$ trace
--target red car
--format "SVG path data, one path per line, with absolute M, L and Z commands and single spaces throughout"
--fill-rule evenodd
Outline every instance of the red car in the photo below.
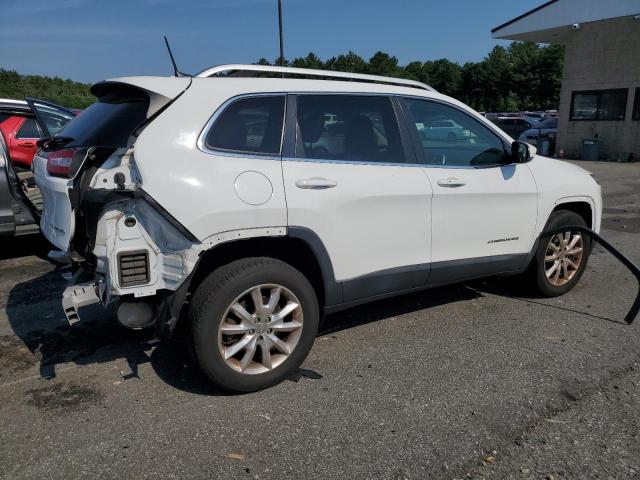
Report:
M 15 166 L 30 169 L 33 158 L 37 148 L 36 143 L 40 138 L 54 135 L 71 119 L 78 114 L 73 111 L 47 102 L 37 101 L 40 107 L 46 109 L 50 115 L 44 116 L 45 126 L 40 125 L 33 115 L 27 117 L 22 111 L 23 109 L 29 111 L 29 106 L 26 101 L 12 100 L 0 100 L 0 106 L 14 105 L 16 110 L 15 116 L 10 110 L 0 113 L 0 131 L 3 135 L 11 158 Z

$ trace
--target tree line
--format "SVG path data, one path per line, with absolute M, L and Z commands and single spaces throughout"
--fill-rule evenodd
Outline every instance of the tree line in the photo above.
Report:
M 95 101 L 95 97 L 89 91 L 90 85 L 56 77 L 55 78 L 37 75 L 21 75 L 14 71 L 0 69 L 0 98 L 23 99 L 28 96 L 50 101 L 71 108 L 85 108 Z
M 420 81 L 431 86 L 440 92 L 458 99 L 479 111 L 512 111 L 558 109 L 564 52 L 561 46 L 553 45 L 543 46 L 530 42 L 513 42 L 507 47 L 497 46 L 480 62 L 467 62 L 461 65 L 445 59 L 423 61 L 413 61 L 403 66 L 399 64 L 396 57 L 380 51 L 367 60 L 352 51 L 324 61 L 313 53 L 289 61 L 285 59 L 284 64 L 291 67 L 320 69 L 398 77 Z M 263 65 L 271 65 L 267 59 L 261 58 L 257 63 Z M 281 65 L 278 57 L 272 65 Z
M 445 59 L 412 62 L 401 66 L 396 57 L 380 51 L 367 60 L 352 51 L 324 60 L 313 53 L 284 62 L 288 66 L 390 76 L 417 80 L 428 84 L 440 92 L 458 99 L 479 111 L 510 111 L 554 109 L 558 108 L 563 59 L 563 47 L 553 45 L 543 46 L 529 42 L 513 42 L 507 47 L 497 46 L 480 62 L 467 62 L 461 65 Z M 31 96 L 54 102 L 72 108 L 85 108 L 95 100 L 89 90 L 90 85 L 65 79 L 34 75 L 21 75 L 14 71 L 0 69 L 0 98 L 21 98 Z M 270 66 L 269 61 L 263 58 L 256 63 Z M 279 58 L 273 64 L 279 65 Z

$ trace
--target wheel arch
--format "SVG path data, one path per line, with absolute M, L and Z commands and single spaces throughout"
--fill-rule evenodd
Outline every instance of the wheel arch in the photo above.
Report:
M 572 198 L 568 199 L 565 199 L 558 202 L 550 213 L 549 219 L 553 213 L 563 210 L 571 211 L 581 216 L 584 220 L 588 228 L 593 229 L 595 222 L 594 212 L 595 212 L 592 202 L 585 198 L 583 199 Z
M 323 306 L 338 303 L 342 300 L 342 292 L 340 287 L 336 282 L 329 256 L 320 238 L 311 230 L 301 227 L 289 227 L 286 236 L 263 236 L 230 241 L 219 244 L 203 252 L 193 273 L 193 278 L 189 287 L 189 291 L 193 292 L 212 271 L 221 266 L 241 258 L 261 256 L 275 258 L 289 264 L 297 269 L 307 277 L 317 293 L 319 305 Z

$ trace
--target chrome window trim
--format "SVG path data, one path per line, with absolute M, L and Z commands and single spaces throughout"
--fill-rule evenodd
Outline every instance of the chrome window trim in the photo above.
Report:
M 420 163 L 401 163 L 387 162 L 365 161 L 342 160 L 328 159 L 315 159 L 291 157 L 283 157 L 281 161 L 310 163 L 331 164 L 335 164 L 366 165 L 370 166 L 403 167 L 435 168 L 448 169 L 473 169 L 473 170 L 502 167 L 506 167 L 517 164 L 514 162 L 507 164 L 469 167 L 457 165 L 435 165 Z
M 366 161 L 345 160 L 327 159 L 304 158 L 292 157 L 283 157 L 281 160 L 291 162 L 318 163 L 323 164 L 332 164 L 345 165 L 343 164 L 356 165 L 383 166 L 388 167 L 420 167 L 424 168 L 425 164 L 415 163 L 404 163 L 388 162 Z
M 287 108 L 287 103 L 286 101 L 287 93 L 283 92 L 266 92 L 262 93 L 252 93 L 236 95 L 228 99 L 220 105 L 206 123 L 198 137 L 196 144 L 198 149 L 204 153 L 220 156 L 240 158 L 270 160 L 280 160 L 282 154 Z M 256 97 L 277 97 L 284 97 L 283 117 L 281 131 L 279 150 L 278 154 L 263 154 L 258 152 L 217 149 L 207 147 L 206 142 L 206 137 L 218 118 L 231 104 L 244 99 Z

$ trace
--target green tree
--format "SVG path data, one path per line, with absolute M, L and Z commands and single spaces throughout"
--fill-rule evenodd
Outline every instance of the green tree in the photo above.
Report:
M 339 55 L 337 58 L 333 57 L 325 62 L 324 68 L 328 70 L 340 71 L 356 73 L 366 73 L 367 64 L 363 58 L 351 51 L 350 51 L 345 55 Z
M 321 69 L 399 77 L 421 81 L 430 85 L 440 92 L 457 98 L 478 110 L 491 111 L 541 109 L 557 108 L 561 81 L 564 52 L 561 46 L 542 46 L 529 42 L 513 42 L 506 48 L 497 46 L 480 62 L 467 62 L 463 66 L 445 59 L 424 61 L 418 60 L 410 62 L 404 66 L 400 65 L 396 57 L 381 51 L 377 52 L 367 61 L 353 51 L 333 57 L 325 61 L 312 52 L 303 57 L 299 57 L 290 62 L 285 59 L 285 64 L 301 68 Z M 0 98 L 21 98 L 33 96 L 74 108 L 85 108 L 95 100 L 89 91 L 90 85 L 63 79 L 32 75 L 21 75 L 14 71 L 0 69 Z M 261 58 L 256 63 L 260 65 L 272 65 L 267 59 Z M 273 64 L 280 65 L 277 58 Z M 271 74 L 260 74 L 264 76 L 274 76 Z
M 368 64 L 365 69 L 366 73 L 377 75 L 396 77 L 400 76 L 400 69 L 397 58 L 395 56 L 391 56 L 384 52 L 378 51 L 369 59 Z
M 317 69 L 322 69 L 324 66 L 324 64 L 320 58 L 311 51 L 306 57 L 299 57 L 294 59 L 290 64 L 294 67 L 300 68 Z
M 49 77 L 30 75 L 21 75 L 14 71 L 0 69 L 0 98 L 7 98 L 22 99 L 27 96 L 34 97 L 60 104 L 70 108 L 85 108 L 95 101 L 95 97 L 90 93 L 90 85 L 62 79 L 57 77 L 53 78 Z
M 461 93 L 462 81 L 462 70 L 459 65 L 446 59 L 440 59 L 435 61 L 429 61 L 424 63 L 425 76 L 430 86 L 440 92 L 450 96 L 459 97 Z

